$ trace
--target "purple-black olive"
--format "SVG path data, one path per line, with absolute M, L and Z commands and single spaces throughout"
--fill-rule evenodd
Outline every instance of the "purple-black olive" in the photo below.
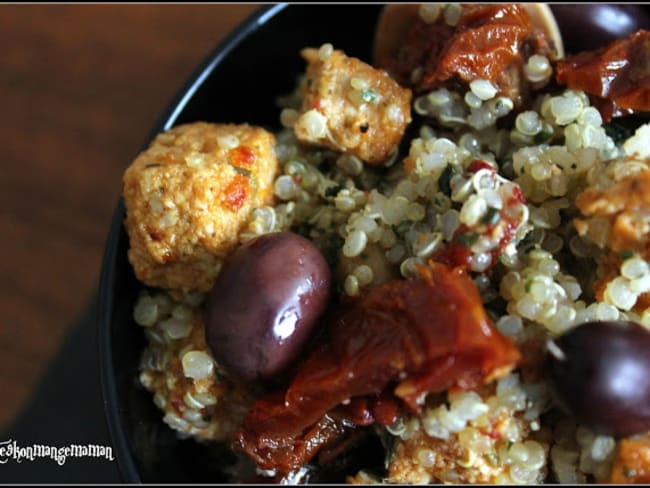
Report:
M 640 29 L 650 29 L 650 17 L 647 6 L 630 4 L 609 4 L 588 3 L 584 4 L 549 4 L 554 15 L 562 36 L 563 42 L 567 53 L 576 53 L 582 51 L 592 50 L 607 45 L 617 39 L 623 38 Z
M 650 431 L 650 332 L 634 322 L 622 321 L 602 321 L 585 323 L 565 333 L 549 343 L 546 359 L 546 371 L 550 380 L 551 390 L 559 404 L 569 410 L 579 423 L 600 434 L 624 437 Z
M 327 306 L 330 291 L 331 273 L 326 260 L 314 244 L 299 235 L 287 232 L 279 232 L 260 236 L 240 246 L 228 259 L 218 277 L 208 299 L 206 311 L 206 340 L 215 360 L 231 375 L 243 380 L 266 379 L 280 373 L 296 359 L 318 320 Z

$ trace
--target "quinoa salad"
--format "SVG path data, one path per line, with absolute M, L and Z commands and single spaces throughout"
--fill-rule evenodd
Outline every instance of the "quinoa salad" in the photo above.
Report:
M 139 378 L 169 428 L 205 447 L 228 446 L 235 459 L 223 468 L 230 482 L 295 483 L 319 482 L 425 484 L 650 483 L 650 123 L 649 31 L 639 29 L 590 50 L 563 43 L 561 15 L 544 4 L 396 4 L 384 6 L 378 20 L 371 59 L 356 59 L 328 42 L 294 53 L 305 61 L 293 92 L 277 95 L 278 130 L 247 124 L 192 122 L 160 133 L 124 172 L 125 225 L 130 239 L 129 259 L 142 288 L 133 310 L 134 326 L 142 328 L 147 344 L 141 356 Z

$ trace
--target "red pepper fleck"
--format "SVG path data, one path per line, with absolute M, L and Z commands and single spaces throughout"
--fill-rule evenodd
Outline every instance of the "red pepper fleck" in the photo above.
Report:
M 158 242 L 162 240 L 164 238 L 164 234 L 160 231 L 156 230 L 149 232 L 149 235 L 152 240 Z
M 469 247 L 460 242 L 460 236 L 469 232 L 470 230 L 468 226 L 462 223 L 457 229 L 454 234 L 452 242 L 445 248 L 443 248 L 433 254 L 432 259 L 433 261 L 444 264 L 452 268 L 459 267 L 465 269 L 469 268 L 469 259 L 471 256 L 471 251 Z
M 182 415 L 183 410 L 182 408 L 184 405 L 184 401 L 180 398 L 173 398 L 170 403 L 173 409 L 178 415 Z
M 228 156 L 229 161 L 233 166 L 241 168 L 248 168 L 254 163 L 255 159 L 255 155 L 253 151 L 247 146 L 239 146 L 234 148 L 229 151 Z
M 489 437 L 493 439 L 498 440 L 502 438 L 502 434 L 498 431 L 490 430 L 487 434 Z
M 618 39 L 606 46 L 592 51 L 581 52 L 558 61 L 556 67 L 556 80 L 571 89 L 581 90 L 588 94 L 612 102 L 609 106 L 603 104 L 598 106 L 606 123 L 618 110 L 627 111 L 650 111 L 650 71 L 647 64 L 650 59 L 650 31 L 639 30 L 623 39 Z
M 482 169 L 487 169 L 492 171 L 495 172 L 495 170 L 490 164 L 483 160 L 477 160 L 479 159 L 472 161 L 468 167 L 467 166 L 467 171 L 475 173 Z
M 320 111 L 322 110 L 321 99 L 319 98 L 315 98 L 312 104 L 312 108 L 318 110 L 316 111 Z
M 518 185 L 514 185 L 512 192 L 512 196 L 508 199 L 507 204 L 510 205 L 514 205 L 518 203 L 525 203 L 526 201 L 525 197 L 521 189 Z
M 239 210 L 244 204 L 247 198 L 249 191 L 249 186 L 248 179 L 244 176 L 238 173 L 233 179 L 233 181 L 224 189 L 223 200 L 224 205 L 233 211 Z

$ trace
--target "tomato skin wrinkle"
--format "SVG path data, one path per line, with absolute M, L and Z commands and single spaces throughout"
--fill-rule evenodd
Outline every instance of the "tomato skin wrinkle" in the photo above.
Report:
M 591 51 L 585 51 L 558 61 L 556 65 L 556 78 L 559 83 L 572 89 L 581 90 L 594 98 L 593 103 L 600 111 L 606 123 L 614 116 L 632 111 L 650 111 L 650 31 L 640 30 L 626 38 L 617 40 L 604 47 Z
M 423 394 L 454 388 L 469 389 L 480 385 L 497 371 L 504 375 L 519 363 L 521 356 L 511 340 L 498 333 L 483 308 L 479 292 L 465 270 L 436 262 L 420 268 L 421 279 L 392 281 L 371 289 L 364 295 L 345 304 L 328 323 L 328 337 L 302 364 L 285 392 L 276 392 L 258 401 L 246 417 L 236 437 L 236 446 L 250 454 L 263 468 L 289 471 L 301 466 L 316 453 L 315 445 L 324 446 L 349 431 L 352 417 L 365 426 L 371 422 L 389 423 L 402 408 L 412 412 L 420 412 Z M 262 439 L 276 446 L 273 453 L 259 443 Z M 322 435 L 313 432 L 319 424 L 327 430 Z M 309 441 L 311 449 L 295 450 Z

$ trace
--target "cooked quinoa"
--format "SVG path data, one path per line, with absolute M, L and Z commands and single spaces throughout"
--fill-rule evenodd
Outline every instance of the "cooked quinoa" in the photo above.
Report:
M 251 127 L 185 126 L 161 135 L 136 161 L 125 177 L 132 264 L 144 285 L 171 290 L 143 290 L 133 310 L 135 322 L 144 328 L 148 343 L 142 357 L 140 380 L 164 414 L 163 421 L 182 435 L 208 441 L 227 441 L 264 386 L 242 385 L 222 374 L 205 343 L 201 292 L 209 291 L 222 262 L 233 248 L 267 232 L 294 231 L 316 243 L 334 269 L 335 288 L 341 296 L 352 297 L 392 279 L 418 279 L 418 267 L 441 250 L 458 243 L 467 248 L 469 268 L 486 310 L 500 333 L 511 338 L 526 356 L 520 368 L 503 378 L 472 390 L 430 395 L 422 412 L 402 415 L 393 425 L 374 428 L 386 448 L 385 473 L 349 472 L 348 483 L 466 483 L 527 484 L 548 482 L 573 483 L 620 481 L 621 458 L 635 441 L 594 434 L 554 404 L 540 368 L 546 341 L 590 320 L 632 320 L 650 329 L 650 272 L 648 239 L 650 196 L 649 125 L 624 140 L 612 140 L 599 112 L 584 92 L 568 89 L 542 90 L 553 73 L 547 59 L 533 56 L 524 70 L 537 92 L 521 111 L 488 80 L 474 79 L 464 92 L 442 87 L 415 96 L 379 71 L 327 44 L 303 50 L 307 73 L 291 96 L 281 98 L 277 116 L 283 128 L 275 134 Z M 196 196 L 209 188 L 212 199 L 241 174 L 228 161 L 227 152 L 240 145 L 255 147 L 256 193 L 234 212 Z M 418 124 L 404 154 L 396 153 L 408 124 Z M 440 12 L 420 8 L 424 21 Z M 649 452 L 647 439 L 639 449 Z
M 189 295 L 184 301 L 176 301 L 165 291 L 151 292 L 143 291 L 138 298 L 134 311 L 134 321 L 144 328 L 148 344 L 141 357 L 139 382 L 153 394 L 153 401 L 164 413 L 163 421 L 173 429 L 201 440 L 216 441 L 227 441 L 238 426 L 246 411 L 251 407 L 257 393 L 254 387 L 239 384 L 226 379 L 206 347 L 201 304 L 204 297 L 200 294 Z

